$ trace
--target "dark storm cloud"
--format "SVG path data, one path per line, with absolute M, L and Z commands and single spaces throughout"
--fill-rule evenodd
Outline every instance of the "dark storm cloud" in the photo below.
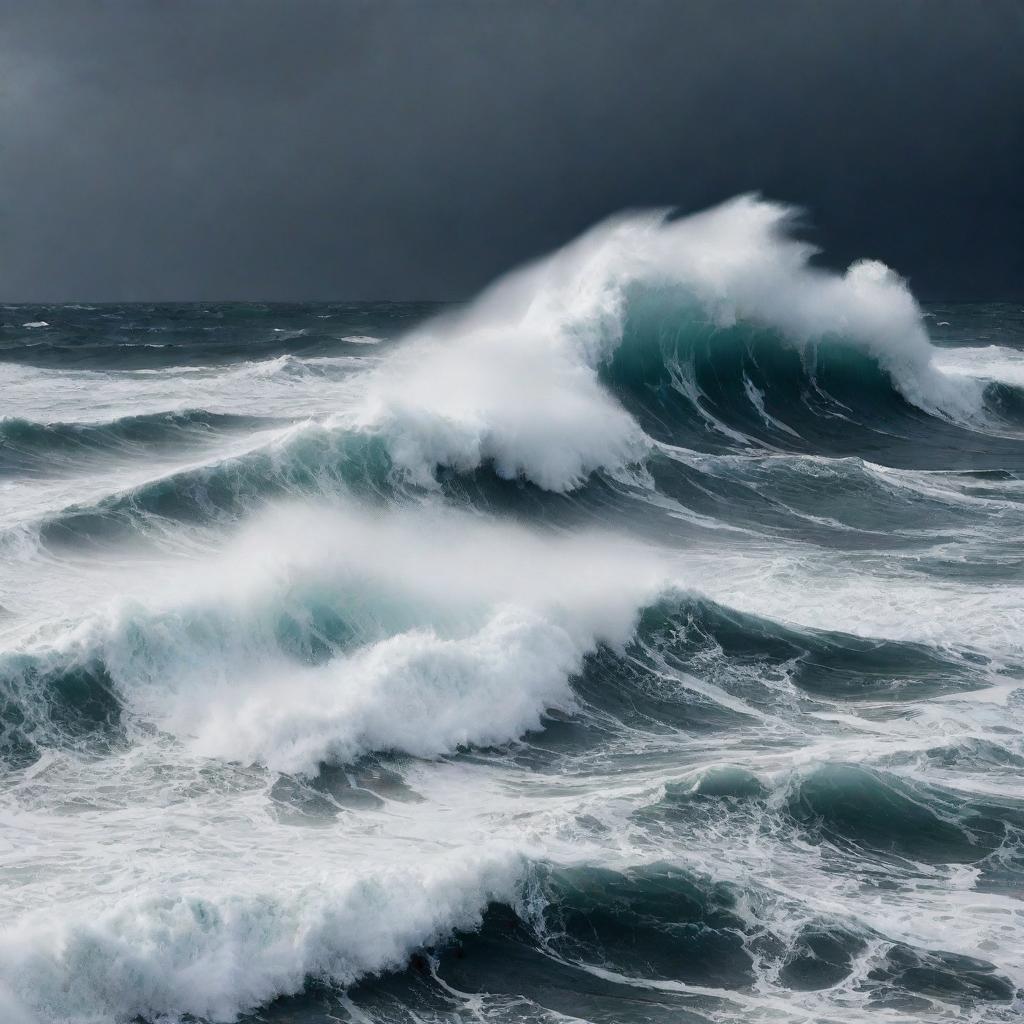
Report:
M 622 207 L 668 204 L 692 209 L 752 188 L 808 207 L 812 238 L 837 260 L 874 255 L 894 265 L 925 295 L 996 297 L 1024 294 L 1024 5 L 1018 2 L 757 2 L 469 0 L 278 0 L 123 0 L 119 2 L 0 0 L 0 297 L 8 299 L 443 297 L 465 295 L 510 264 L 557 244 L 595 220 Z

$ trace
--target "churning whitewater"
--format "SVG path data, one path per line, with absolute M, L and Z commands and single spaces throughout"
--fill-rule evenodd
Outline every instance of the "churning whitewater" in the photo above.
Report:
M 621 216 L 496 283 L 466 307 L 414 304 L 7 306 L 0 309 L 0 907 L 0 1018 L 11 1024 L 433 1022 L 1011 1022 L 1024 1008 L 1024 310 L 1010 305 L 920 306 L 897 273 L 869 259 L 832 274 L 794 234 L 791 209 L 744 196 L 694 217 L 655 212 Z

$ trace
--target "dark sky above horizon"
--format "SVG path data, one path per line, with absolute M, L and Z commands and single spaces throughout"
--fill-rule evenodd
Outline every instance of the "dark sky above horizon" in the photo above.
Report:
M 807 209 L 807 233 L 837 265 L 859 256 L 881 258 L 905 275 L 922 298 L 1024 298 L 1024 0 L 719 0 L 62 0 L 0 0 L 0 299 L 7 301 L 466 297 L 508 267 L 556 246 L 593 222 L 622 208 L 665 205 L 694 210 L 751 189 Z

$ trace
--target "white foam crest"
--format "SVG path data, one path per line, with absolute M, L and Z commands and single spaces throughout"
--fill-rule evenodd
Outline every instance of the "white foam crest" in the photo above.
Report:
M 1024 388 L 1024 351 L 993 345 L 979 347 L 937 348 L 934 362 L 943 373 L 956 377 L 974 378 L 1005 383 Z
M 795 346 L 830 337 L 856 346 L 876 357 L 908 400 L 929 409 L 967 417 L 978 414 L 975 390 L 936 371 L 920 310 L 902 279 L 878 261 L 858 261 L 841 276 L 809 266 L 813 248 L 788 236 L 793 210 L 745 195 L 701 214 L 671 221 L 665 212 L 625 215 L 605 222 L 550 257 L 502 278 L 462 313 L 440 317 L 412 333 L 409 343 L 372 376 L 368 398 L 354 418 L 360 427 L 385 435 L 395 461 L 420 481 L 428 482 L 438 464 L 467 471 L 491 461 L 501 477 L 523 476 L 555 492 L 573 489 L 594 470 L 618 471 L 643 457 L 648 441 L 639 426 L 600 382 L 597 369 L 621 341 L 630 290 L 638 286 L 672 289 L 719 327 L 743 322 L 778 331 Z
M 214 413 L 306 418 L 335 412 L 353 386 L 365 360 L 352 356 L 301 358 L 291 355 L 237 364 L 169 367 L 154 369 L 91 370 L 26 366 L 12 363 L 0 365 L 0 384 L 4 392 L 4 415 L 39 423 L 67 422 L 106 423 L 134 416 L 165 414 L 199 409 Z
M 247 685 L 244 695 L 227 688 L 207 697 L 201 721 L 195 722 L 195 702 L 190 696 L 187 711 L 178 699 L 172 721 L 181 730 L 196 729 L 194 745 L 197 752 L 249 762 L 260 762 L 282 771 L 314 773 L 322 761 L 349 763 L 368 751 L 395 750 L 425 758 L 452 752 L 461 746 L 499 744 L 541 727 L 544 708 L 569 709 L 573 703 L 568 679 L 581 669 L 585 651 L 561 627 L 511 608 L 497 613 L 483 628 L 465 637 L 446 638 L 428 629 L 407 632 L 311 671 L 282 666 Z M 288 694 L 282 701 L 282 683 Z
M 780 546 L 752 559 L 749 551 L 690 552 L 687 566 L 709 598 L 726 606 L 778 622 L 793 623 L 806 628 L 847 633 L 863 637 L 933 645 L 941 649 L 959 645 L 975 647 L 1000 660 L 1011 653 L 1016 659 L 1024 649 L 1024 588 L 1016 584 L 993 586 L 961 580 L 932 579 L 910 570 L 890 555 L 860 559 L 858 565 L 826 555 L 817 557 L 793 547 Z
M 31 913 L 0 929 L 0 976 L 9 994 L 0 989 L 0 1009 L 9 1001 L 17 1024 L 29 1024 L 33 1012 L 40 1023 L 89 1024 L 136 1018 L 178 1020 L 187 1013 L 211 1021 L 228 1021 L 277 997 L 301 992 L 308 977 L 346 987 L 368 974 L 404 967 L 413 950 L 443 940 L 454 931 L 477 928 L 490 900 L 512 901 L 524 862 L 513 850 L 501 847 L 438 857 L 423 853 L 413 862 L 355 868 L 313 880 L 290 881 L 285 872 L 270 889 L 236 874 L 213 888 L 191 885 L 148 888 L 101 910 L 92 905 L 64 908 L 58 917 L 50 911 Z
M 631 636 L 639 610 L 657 595 L 666 573 L 653 551 L 603 533 L 551 538 L 508 524 L 432 508 L 379 513 L 288 507 L 256 524 L 198 581 L 194 568 L 180 588 L 170 585 L 159 598 L 120 602 L 45 649 L 47 664 L 100 657 L 131 708 L 194 746 L 199 753 L 266 765 L 282 771 L 314 772 L 322 760 L 350 761 L 369 751 L 394 750 L 425 757 L 448 753 L 462 745 L 504 743 L 540 726 L 544 709 L 572 707 L 570 679 L 597 643 L 624 644 Z M 344 622 L 350 640 L 319 665 L 303 663 L 281 643 L 282 632 L 308 640 L 319 636 L 318 615 Z

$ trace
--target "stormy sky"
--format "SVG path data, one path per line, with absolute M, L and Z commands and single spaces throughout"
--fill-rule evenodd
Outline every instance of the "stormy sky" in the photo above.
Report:
M 563 242 L 594 221 L 621 208 L 668 205 L 692 210 L 751 189 L 807 208 L 807 234 L 839 265 L 858 255 L 881 258 L 907 276 L 925 298 L 1019 298 L 1024 296 L 1024 7 L 1022 0 L 858 0 L 716 0 L 62 0 L 0 0 L 0 300 L 464 298 L 505 268 Z

